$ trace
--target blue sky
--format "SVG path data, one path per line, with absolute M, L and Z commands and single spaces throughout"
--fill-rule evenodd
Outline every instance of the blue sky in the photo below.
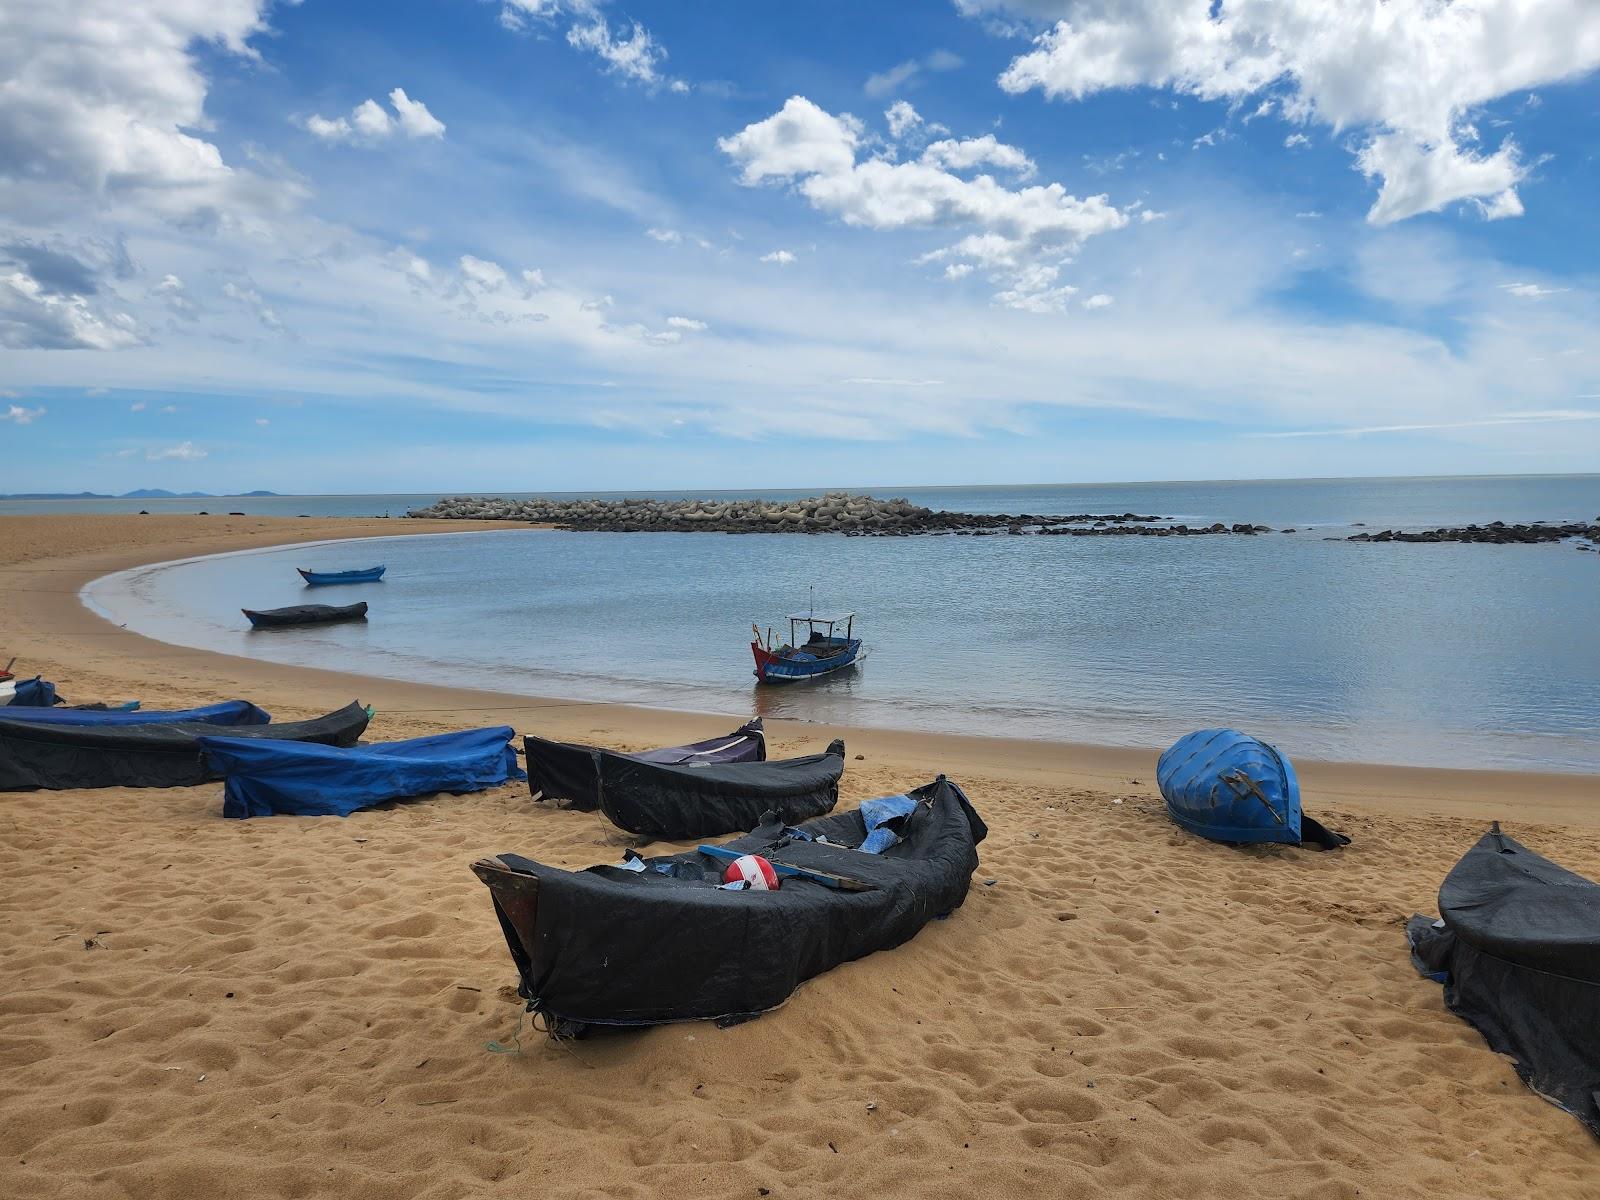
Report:
M 312 491 L 745 487 L 1594 470 L 1600 459 L 1600 362 L 1593 199 L 1600 179 L 1600 7 L 1587 0 L 1390 1 L 978 0 L 912 5 L 609 4 L 586 0 L 267 4 L 262 0 L 88 0 L 0 10 L 0 436 L 8 490 L 249 489 Z

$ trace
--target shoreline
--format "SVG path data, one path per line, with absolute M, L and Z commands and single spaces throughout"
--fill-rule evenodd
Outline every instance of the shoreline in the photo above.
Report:
M 90 607 L 82 592 L 93 582 L 121 571 L 254 549 L 389 536 L 425 536 L 528 528 L 508 522 L 379 518 L 173 517 L 65 514 L 2 518 L 3 522 L 116 525 L 160 535 L 131 544 L 122 536 L 87 537 L 64 553 L 44 553 L 0 564 L 0 642 L 28 673 L 47 666 L 70 696 L 78 678 L 93 690 L 137 693 L 152 664 L 181 672 L 187 695 L 212 699 L 254 689 L 303 695 L 305 710 L 331 708 L 356 694 L 392 716 L 447 718 L 450 713 L 472 713 L 476 723 L 525 724 L 536 711 L 540 735 L 564 740 L 612 740 L 631 745 L 660 744 L 702 737 L 713 714 L 514 693 L 401 680 L 328 669 L 281 664 L 167 643 L 116 626 Z M 1600 776 L 1580 773 L 1470 770 L 1295 758 L 1309 810 L 1329 805 L 1397 815 L 1444 815 L 1483 820 L 1503 818 L 1600 828 Z M 1152 779 L 1160 747 L 1127 747 L 772 720 L 773 740 L 798 745 L 842 733 L 851 751 L 881 764 L 1030 785 L 1044 783 L 1100 791 L 1110 789 L 1160 800 Z M 47 630 L 47 652 L 29 653 L 27 631 Z

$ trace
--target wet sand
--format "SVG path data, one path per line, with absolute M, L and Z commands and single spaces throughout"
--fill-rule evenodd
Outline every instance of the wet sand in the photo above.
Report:
M 992 829 L 967 905 L 902 948 L 847 965 L 803 987 L 785 1007 L 743 1027 L 677 1026 L 556 1046 L 521 1024 L 521 1054 L 491 1053 L 520 1026 L 512 966 L 471 860 L 505 850 L 576 868 L 617 858 L 629 839 L 600 817 L 532 804 L 523 785 L 394 805 L 348 818 L 221 821 L 221 786 L 0 795 L 0 1192 L 34 1197 L 650 1195 L 1256 1196 L 1589 1196 L 1600 1173 L 1600 1147 L 1574 1120 L 1532 1095 L 1408 963 L 1401 925 L 1412 910 L 1432 912 L 1439 879 L 1492 818 L 1568 867 L 1600 878 L 1600 779 L 1301 762 L 1307 809 L 1356 840 L 1339 855 L 1288 849 L 1229 850 L 1183 834 L 1166 820 L 1153 786 L 1154 752 L 775 723 L 771 727 L 775 754 L 806 752 L 841 734 L 850 746 L 843 804 L 947 775 L 960 780 Z M 145 562 L 300 540 L 488 528 L 455 521 L 87 516 L 0 518 L 0 656 L 55 680 L 72 701 L 137 696 L 153 708 L 247 696 L 286 718 L 314 715 L 358 697 L 379 709 L 369 737 L 387 739 L 485 723 L 636 748 L 722 732 L 749 714 L 698 716 L 372 680 L 167 646 L 111 626 L 76 601 L 89 578 Z

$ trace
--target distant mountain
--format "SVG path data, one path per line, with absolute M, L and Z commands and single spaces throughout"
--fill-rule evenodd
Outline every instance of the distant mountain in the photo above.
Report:
M 164 489 L 138 489 L 118 495 L 88 492 L 70 493 L 30 493 L 0 494 L 0 500 L 56 500 L 127 499 L 224 498 L 216 494 L 195 491 L 179 493 Z M 257 490 L 249 492 L 234 494 L 240 497 L 274 497 L 280 494 L 267 490 Z

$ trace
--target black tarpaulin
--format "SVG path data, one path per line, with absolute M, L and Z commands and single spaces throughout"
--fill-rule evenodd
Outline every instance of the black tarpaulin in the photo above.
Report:
M 1590 1131 L 1600 1138 L 1600 886 L 1560 867 L 1501 833 L 1497 824 L 1449 872 L 1439 892 L 1440 921 L 1414 915 L 1406 928 L 1414 959 L 1421 971 L 1444 985 L 1447 1006 L 1480 1031 L 1492 1049 L 1513 1057 L 1519 1075 L 1535 1092 L 1576 1116 Z
M 187 722 L 137 725 L 61 725 L 52 723 L 9 721 L 0 716 L 0 790 L 125 787 L 171 787 L 197 784 L 222 777 L 202 763 L 199 738 L 223 732 L 216 724 Z M 365 730 L 371 714 L 357 701 L 345 708 L 313 720 L 227 727 L 229 737 L 305 741 L 340 746 L 353 746 Z
M 752 829 L 769 813 L 776 813 L 780 820 L 792 823 L 831 811 L 837 802 L 839 781 L 845 768 L 844 741 L 835 739 L 824 753 L 778 761 L 695 764 L 659 764 L 603 750 L 594 752 L 598 806 L 616 826 L 644 837 L 662 840 L 681 840 L 722 835 Z
M 696 851 L 646 860 L 643 872 L 603 866 L 573 873 L 507 853 L 473 867 L 491 890 L 500 922 L 520 976 L 520 994 L 560 1032 L 572 1033 L 589 1024 L 637 1025 L 754 1015 L 783 1003 L 801 983 L 842 963 L 907 942 L 930 920 L 962 905 L 987 829 L 958 787 L 942 778 L 909 794 L 919 806 L 899 828 L 902 840 L 876 856 L 853 849 L 867 836 L 859 810 L 806 821 L 800 828 L 813 838 L 825 836 L 832 845 L 789 838 L 776 822 L 726 844 L 732 850 L 859 880 L 868 890 L 844 891 L 789 877 L 778 891 L 725 891 L 717 887 L 724 864 Z M 705 879 L 673 877 L 662 870 Z
M 560 802 L 578 811 L 592 811 L 599 807 L 597 753 L 623 753 L 583 744 L 557 742 L 529 735 L 523 740 L 531 794 L 537 799 Z M 762 718 L 757 717 L 727 735 L 689 744 L 623 755 L 643 761 L 671 765 L 725 762 L 764 761 L 766 757 Z

